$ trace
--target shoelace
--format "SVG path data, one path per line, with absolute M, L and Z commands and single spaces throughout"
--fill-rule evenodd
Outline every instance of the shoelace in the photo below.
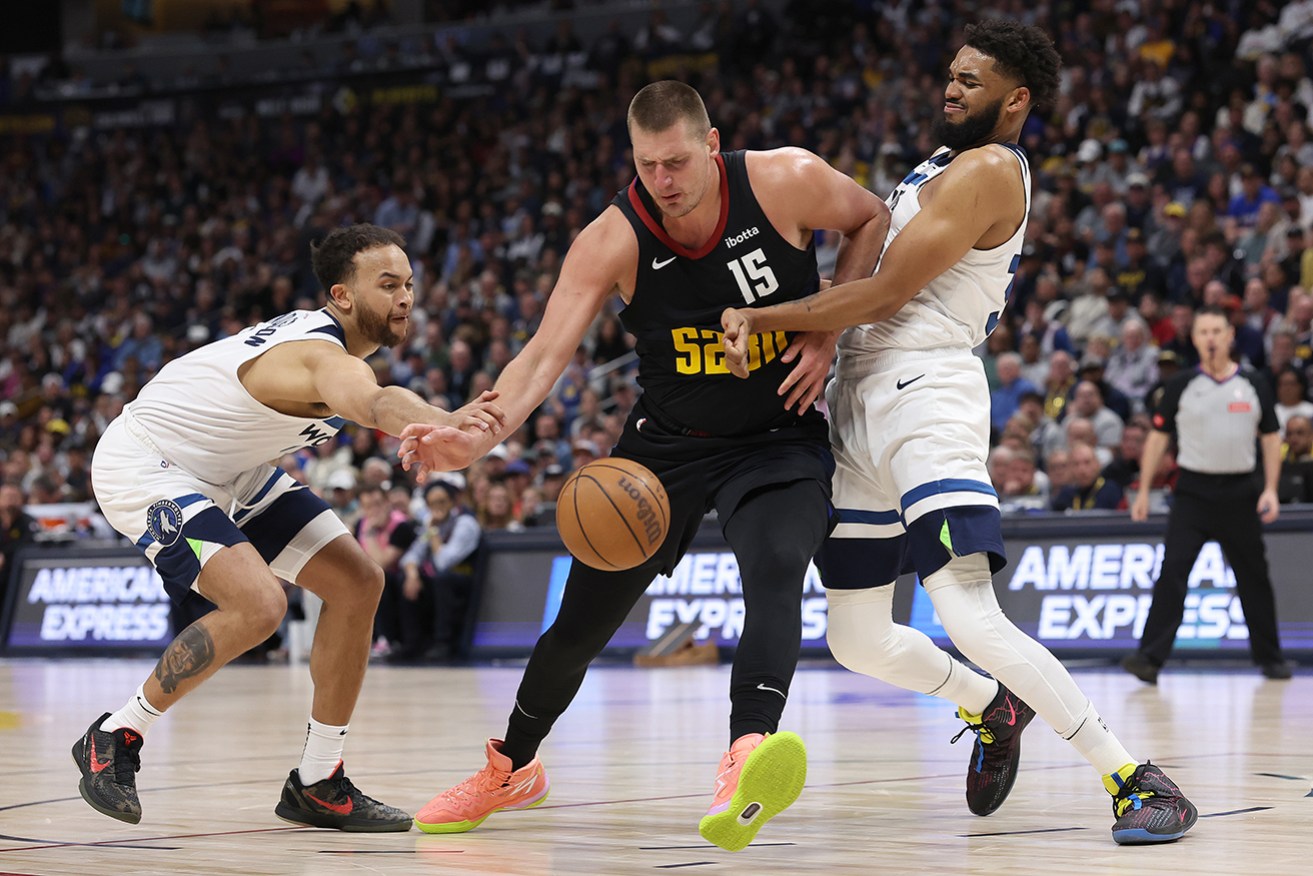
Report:
M 955 744 L 966 732 L 970 731 L 975 732 L 980 742 L 987 746 L 992 746 L 994 739 L 994 734 L 987 725 L 982 722 L 978 723 L 967 722 L 965 726 L 955 735 L 950 739 L 950 744 Z
M 452 788 L 448 793 L 452 798 L 473 798 L 480 794 L 496 791 L 506 787 L 509 783 L 509 773 L 504 780 L 490 770 L 486 769 L 480 771 L 473 776 Z
M 1140 811 L 1148 800 L 1156 796 L 1155 792 L 1133 789 L 1114 797 L 1113 802 L 1115 815 L 1120 818 L 1132 810 Z
M 130 784 L 134 782 L 135 773 L 140 770 L 141 763 L 139 751 L 126 745 L 119 744 L 116 738 L 116 744 L 114 761 L 115 779 L 118 784 Z
M 377 802 L 359 792 L 350 779 L 344 775 L 335 781 L 328 779 L 324 780 L 322 784 L 328 784 L 333 788 L 336 795 L 340 795 L 341 799 L 353 799 L 362 804 Z

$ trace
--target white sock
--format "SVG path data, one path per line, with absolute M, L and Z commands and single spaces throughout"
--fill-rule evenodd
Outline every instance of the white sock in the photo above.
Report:
M 942 698 L 962 707 L 972 714 L 983 712 L 999 690 L 995 681 L 972 670 L 935 645 L 928 637 L 915 628 L 892 623 L 894 584 L 858 590 L 828 590 L 828 643 L 836 660 L 849 669 L 906 689 Z
M 1000 687 L 999 683 L 994 679 L 974 671 L 959 661 L 950 657 L 949 676 L 939 690 L 931 691 L 931 695 L 945 699 L 959 706 L 969 715 L 981 715 L 998 694 Z
M 341 761 L 345 738 L 349 725 L 337 726 L 320 723 L 311 718 L 308 723 L 306 741 L 298 771 L 301 784 L 307 786 L 323 780 L 331 776 Z
M 1086 707 L 1074 724 L 1060 733 L 1102 776 L 1112 775 L 1126 765 L 1138 763 L 1108 728 L 1092 704 L 1088 702 Z
M 116 729 L 127 727 L 135 730 L 144 737 L 155 721 L 162 717 L 163 713 L 152 706 L 145 697 L 143 683 L 129 699 L 125 705 L 102 721 L 99 729 L 105 732 L 111 732 Z

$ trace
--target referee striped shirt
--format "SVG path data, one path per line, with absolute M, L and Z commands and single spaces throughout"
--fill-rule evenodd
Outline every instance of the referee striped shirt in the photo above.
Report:
M 1178 448 L 1177 463 L 1183 469 L 1206 474 L 1240 474 L 1254 471 L 1257 462 L 1256 433 L 1269 434 L 1279 431 L 1273 391 L 1254 371 L 1237 367 L 1230 376 L 1219 380 L 1196 368 L 1180 373 L 1167 383 L 1152 422 L 1156 430 L 1176 435 Z

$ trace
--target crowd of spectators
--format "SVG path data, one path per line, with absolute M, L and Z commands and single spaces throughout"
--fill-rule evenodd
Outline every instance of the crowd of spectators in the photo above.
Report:
M 327 103 L 310 115 L 189 114 L 165 126 L 4 135 L 0 196 L 0 439 L 4 483 L 18 488 L 27 506 L 92 500 L 88 463 L 100 431 L 165 361 L 261 319 L 321 301 L 309 264 L 309 243 L 342 223 L 373 221 L 405 235 L 416 274 L 415 328 L 408 342 L 371 360 L 381 382 L 404 385 L 451 409 L 488 387 L 537 328 L 565 252 L 574 236 L 634 175 L 623 118 L 627 98 L 651 77 L 678 76 L 700 88 L 726 149 L 806 146 L 883 196 L 934 146 L 929 129 L 969 3 L 788 2 L 775 14 L 753 0 L 703 4 L 694 27 L 677 29 L 659 9 L 633 33 L 614 26 L 585 46 L 565 20 L 543 39 L 518 31 L 475 51 L 451 41 L 427 48 L 443 63 L 475 65 L 494 90 L 466 99 L 440 91 L 413 103 Z M 1195 308 L 1219 305 L 1233 318 L 1237 360 L 1262 371 L 1277 395 L 1291 468 L 1283 496 L 1313 500 L 1313 477 L 1296 476 L 1310 457 L 1310 368 L 1313 364 L 1313 79 L 1313 2 L 1001 2 L 993 10 L 1048 27 L 1066 62 L 1058 104 L 1032 116 L 1022 136 L 1035 178 L 1029 227 L 1004 317 L 980 353 L 990 376 L 995 446 L 989 466 L 1006 511 L 1117 509 L 1138 485 L 1138 455 L 1162 381 L 1197 360 L 1188 331 Z M 441 489 L 458 516 L 485 531 L 551 523 L 554 495 L 571 468 L 608 452 L 636 396 L 630 339 L 612 307 L 600 317 L 544 407 L 490 456 Z M 397 466 L 391 439 L 348 426 L 340 440 L 281 461 L 383 547 L 395 599 L 407 599 L 471 557 L 444 558 L 442 495 L 421 492 Z M 393 629 L 387 637 L 411 650 L 453 648 L 448 631 Z M 821 234 L 817 244 L 823 272 L 833 265 L 838 238 Z M 1164 465 L 1155 490 L 1170 490 L 1174 466 Z M 373 68 L 368 63 L 325 72 L 344 77 Z

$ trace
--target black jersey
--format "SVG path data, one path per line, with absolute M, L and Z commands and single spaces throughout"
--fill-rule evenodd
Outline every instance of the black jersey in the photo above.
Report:
M 619 315 L 625 328 L 636 337 L 644 408 L 687 432 L 725 436 L 761 431 L 821 418 L 813 408 L 802 416 L 785 410 L 778 388 L 794 366 L 780 361 L 791 337 L 783 331 L 751 336 L 748 379 L 733 377 L 725 362 L 720 317 L 726 307 L 763 306 L 801 298 L 819 291 L 819 281 L 814 242 L 802 251 L 776 232 L 752 192 L 743 151 L 719 153 L 721 213 L 716 231 L 702 247 L 693 251 L 672 239 L 661 226 L 660 211 L 637 178 L 612 200 L 633 227 L 639 246 L 639 262 L 632 300 Z

